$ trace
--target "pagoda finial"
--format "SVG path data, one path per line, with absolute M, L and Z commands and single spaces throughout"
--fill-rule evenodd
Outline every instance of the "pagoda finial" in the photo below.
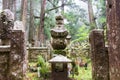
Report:
M 57 17 L 56 15 L 56 25 L 60 25 L 64 25 L 64 19 L 62 15 L 58 15 Z M 61 26 L 57 26 L 59 27 Z

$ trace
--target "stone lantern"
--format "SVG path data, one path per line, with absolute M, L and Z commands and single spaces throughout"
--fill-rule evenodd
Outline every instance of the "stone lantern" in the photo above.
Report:
M 72 62 L 72 60 L 68 59 L 68 58 L 62 55 L 59 55 L 55 57 L 48 61 L 51 63 L 52 72 L 51 76 L 52 80 L 70 80 L 68 77 L 68 69 L 67 64 Z

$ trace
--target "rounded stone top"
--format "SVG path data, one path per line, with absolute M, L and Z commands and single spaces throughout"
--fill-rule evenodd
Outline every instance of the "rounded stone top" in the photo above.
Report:
M 56 15 L 56 20 L 63 20 L 63 16 L 62 15 L 58 15 L 57 17 Z
M 69 40 L 71 39 L 71 35 L 67 35 L 66 39 Z
M 1 18 L 3 22 L 8 21 L 14 21 L 14 14 L 11 10 L 7 9 L 3 10 L 0 14 L 0 18 Z

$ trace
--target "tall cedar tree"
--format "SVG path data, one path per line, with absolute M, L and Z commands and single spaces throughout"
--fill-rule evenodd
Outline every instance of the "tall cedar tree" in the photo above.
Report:
M 40 24 L 38 28 L 38 41 L 43 44 L 45 39 L 44 30 L 44 24 L 45 12 L 46 0 L 41 0 L 41 7 L 40 20 Z
M 92 3 L 92 0 L 82 0 L 80 1 L 87 2 L 88 6 L 88 10 L 89 18 L 90 26 L 90 30 L 95 29 L 97 27 L 94 15 Z
M 22 21 L 25 28 L 26 28 L 26 24 L 27 12 L 27 0 L 22 0 L 21 9 L 21 16 L 20 20 Z
M 33 7 L 34 1 L 32 0 L 30 0 L 30 15 L 29 28 L 29 43 L 34 43 L 35 39 L 34 41 L 35 36 L 34 38 L 35 33 L 34 35 L 35 32 L 34 23 L 34 12 L 33 14 L 34 10 Z M 33 45 L 34 47 L 34 44 Z
M 88 10 L 89 16 L 90 26 L 90 30 L 95 29 L 97 27 L 94 15 L 93 11 L 92 0 L 88 0 Z

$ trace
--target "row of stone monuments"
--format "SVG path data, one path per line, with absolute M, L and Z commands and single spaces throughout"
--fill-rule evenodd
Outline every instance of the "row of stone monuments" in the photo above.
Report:
M 14 22 L 14 15 L 10 10 L 6 9 L 4 11 L 0 13 L 0 80 L 26 80 L 26 75 L 25 75 L 27 68 L 27 55 L 28 57 L 26 50 L 25 39 L 25 35 L 24 28 L 20 22 Z M 58 55 L 50 60 L 48 61 L 52 64 L 51 68 L 52 67 L 51 79 L 54 80 L 69 80 L 68 78 L 68 74 L 67 63 L 73 62 L 71 60 L 66 57 L 66 52 L 64 50 L 69 42 L 70 38 L 69 34 L 68 36 L 68 31 L 64 28 L 63 17 L 61 16 L 57 16 L 56 19 L 56 24 L 57 24 L 55 28 L 53 29 L 51 29 L 51 33 L 52 39 L 53 39 L 51 43 L 54 50 L 58 50 L 61 52 Z

